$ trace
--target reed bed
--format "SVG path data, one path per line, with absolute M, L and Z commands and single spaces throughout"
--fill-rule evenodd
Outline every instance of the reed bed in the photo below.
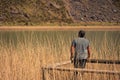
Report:
M 69 60 L 70 54 L 70 49 L 71 41 L 75 38 L 77 37 L 77 31 L 16 31 L 1 31 L 0 34 L 0 80 L 42 80 L 42 78 L 41 67 L 58 62 L 62 62 L 68 60 Z M 120 60 L 120 32 L 118 31 L 106 31 L 108 32 L 102 31 L 88 31 L 86 34 L 86 38 L 88 38 L 90 42 L 91 52 L 91 59 L 99 59 L 116 60 Z M 83 78 L 79 76 L 78 75 L 79 80 L 88 80 L 86 79 L 93 80 L 102 80 L 100 79 L 107 80 L 118 80 L 120 79 L 120 75 L 111 75 L 111 76 L 106 74 L 102 75 L 103 74 L 89 74 L 85 73 Z M 74 80 L 70 77 L 73 75 L 73 72 L 59 72 L 55 71 L 57 72 L 48 72 L 51 74 L 46 73 L 47 80 Z M 91 69 L 95 69 L 100 70 L 98 69 L 107 70 L 111 70 L 120 71 L 119 67 L 120 67 L 119 65 L 115 65 L 103 64 L 105 65 L 97 64 L 88 64 L 87 63 L 86 68 Z M 73 65 L 71 64 L 63 67 L 73 67 Z M 57 79 L 56 77 L 57 75 Z

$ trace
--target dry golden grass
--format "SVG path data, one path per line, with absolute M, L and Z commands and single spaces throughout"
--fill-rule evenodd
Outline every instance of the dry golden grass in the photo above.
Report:
M 20 37 L 19 39 L 19 36 L 17 36 L 17 45 L 15 46 L 13 46 L 13 44 L 11 40 L 9 40 L 9 45 L 3 41 L 2 40 L 1 38 L 0 43 L 0 80 L 42 80 L 42 78 L 41 67 L 45 66 L 49 64 L 53 64 L 57 62 L 61 62 L 67 60 L 69 60 L 69 53 L 71 39 L 73 39 L 75 35 L 70 37 L 66 42 L 66 39 L 64 39 L 66 34 L 69 35 L 69 33 L 66 33 L 62 32 L 56 35 L 52 33 L 47 32 L 47 33 L 55 36 L 51 37 L 53 36 L 42 35 L 47 37 L 43 38 L 45 37 L 39 39 L 38 36 L 34 35 L 34 32 L 31 32 L 29 36 L 26 36 L 26 34 L 22 34 L 24 35 L 24 38 L 22 42 Z M 102 37 L 97 34 L 96 36 L 93 32 L 94 36 L 94 37 L 89 35 L 85 36 L 90 39 L 91 43 L 91 58 L 100 59 L 106 59 L 119 60 L 120 55 L 119 54 L 120 49 L 120 45 L 116 45 L 120 43 L 119 40 L 119 36 L 116 36 L 115 38 L 117 39 L 113 39 L 114 37 L 114 35 L 113 35 L 112 39 L 110 35 L 109 41 L 107 40 L 108 32 L 103 32 L 103 33 Z M 106 74 L 105 75 L 99 74 L 89 74 L 85 73 L 84 76 L 85 79 L 82 80 L 102 80 L 100 79 L 107 80 L 119 80 L 119 75 L 112 75 L 110 76 Z M 47 79 L 46 80 L 70 80 L 70 78 L 73 73 L 71 71 L 70 73 L 66 72 L 52 72 L 50 76 L 50 74 L 45 74 L 47 75 Z M 96 69 L 111 70 L 120 71 L 119 67 L 120 67 L 119 65 L 109 65 L 91 64 L 87 64 L 86 68 L 92 69 Z M 103 39 L 100 39 L 100 44 L 99 41 L 99 37 Z M 100 46 L 96 46 L 98 45 L 98 42 Z M 70 66 L 65 66 L 68 67 L 72 67 Z M 57 76 L 57 79 L 56 78 L 55 76 Z M 58 42 L 55 41 L 59 40 L 58 41 Z M 88 34 L 90 33 L 89 31 Z M 110 34 L 112 33 L 111 31 Z M 34 40 L 35 37 L 35 42 Z M 83 79 L 78 79 L 81 80 Z M 59 44 L 59 48 L 58 46 Z

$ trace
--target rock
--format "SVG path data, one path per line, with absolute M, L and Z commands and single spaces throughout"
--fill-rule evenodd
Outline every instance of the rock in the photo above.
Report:
M 3 21 L 4 19 L 4 17 L 2 16 L 0 16 L 0 21 Z
M 112 18 L 113 21 L 117 19 L 116 18 Z
M 87 17 L 87 15 L 84 15 L 84 17 Z
M 116 13 L 118 11 L 114 9 L 113 12 Z
M 83 21 L 85 19 L 83 18 L 79 18 Z
M 95 20 L 95 16 L 94 15 L 90 17 L 91 19 Z

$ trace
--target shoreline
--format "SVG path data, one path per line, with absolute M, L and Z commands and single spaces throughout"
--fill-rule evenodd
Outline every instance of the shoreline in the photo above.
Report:
M 0 31 L 77 31 L 81 29 L 83 30 L 90 31 L 120 31 L 120 26 L 64 26 L 66 27 L 62 26 L 0 26 Z

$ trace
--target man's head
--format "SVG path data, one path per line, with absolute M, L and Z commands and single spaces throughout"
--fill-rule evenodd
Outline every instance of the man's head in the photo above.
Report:
M 78 37 L 84 37 L 85 35 L 85 31 L 81 30 L 80 30 L 78 34 Z

